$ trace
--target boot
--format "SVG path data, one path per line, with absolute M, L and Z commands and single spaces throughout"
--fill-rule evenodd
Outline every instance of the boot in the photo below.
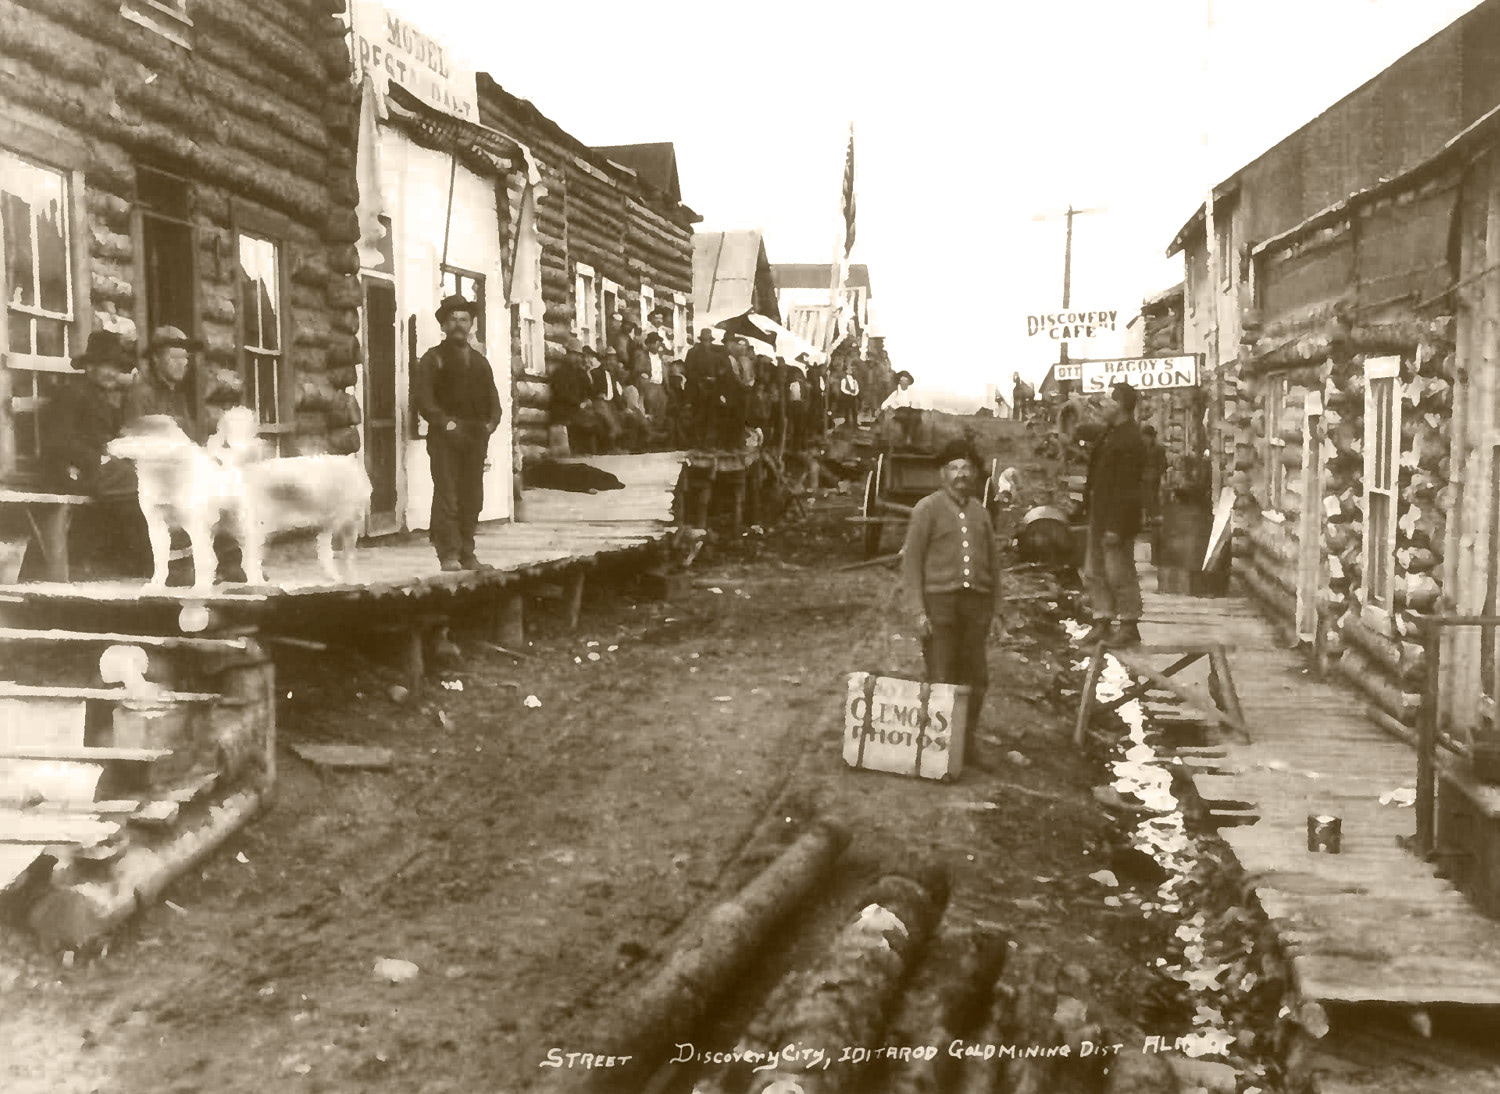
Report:
M 449 557 L 440 558 L 440 570 L 443 572 L 457 572 L 463 569 L 458 559 Z
M 1135 621 L 1122 621 L 1116 623 L 1110 631 L 1105 643 L 1107 648 L 1123 648 L 1141 644 L 1142 640 Z
M 1089 631 L 1077 641 L 1079 646 L 1086 647 L 1092 647 L 1104 641 L 1109 635 L 1111 631 L 1111 622 L 1107 619 L 1095 619 Z
M 491 571 L 493 567 L 480 561 L 473 552 L 464 552 L 458 561 L 458 567 L 463 570 L 472 571 Z

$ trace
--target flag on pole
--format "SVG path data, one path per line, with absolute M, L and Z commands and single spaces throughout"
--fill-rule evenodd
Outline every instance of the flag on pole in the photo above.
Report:
M 855 225 L 856 203 L 854 184 L 854 130 L 851 122 L 842 190 L 841 208 L 844 222 L 845 236 L 843 249 L 845 258 L 851 253 L 855 240 Z

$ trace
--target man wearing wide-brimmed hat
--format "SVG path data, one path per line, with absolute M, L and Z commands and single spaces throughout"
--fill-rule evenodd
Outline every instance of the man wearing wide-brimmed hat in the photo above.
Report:
M 987 686 L 987 640 L 993 620 L 999 618 L 1001 577 L 999 542 L 986 509 L 975 493 L 983 462 L 966 439 L 950 441 L 938 455 L 942 488 L 918 502 L 912 511 L 902 556 L 902 585 L 910 620 L 923 642 L 928 681 L 967 685 L 971 690 L 968 727 L 970 743 Z
M 165 415 L 171 417 L 195 442 L 202 443 L 205 439 L 197 412 L 191 354 L 201 349 L 201 343 L 172 326 L 159 326 L 152 331 L 146 347 L 147 366 L 140 371 L 125 398 L 125 424 L 149 415 Z
M 428 423 L 427 443 L 434 493 L 428 532 L 443 571 L 488 569 L 475 555 L 475 534 L 483 500 L 483 472 L 490 437 L 500 423 L 502 410 L 490 362 L 469 344 L 477 306 L 460 295 L 452 295 L 441 301 L 435 315 L 443 331 L 443 342 L 424 353 L 416 365 L 415 400 L 418 412 Z
M 124 424 L 123 397 L 134 369 L 134 362 L 120 334 L 103 330 L 90 333 L 85 350 L 71 360 L 72 367 L 85 375 L 78 380 L 67 382 L 49 407 L 49 425 L 45 433 L 49 443 L 49 462 L 56 487 L 63 492 L 105 496 L 135 497 L 135 480 L 132 463 L 107 456 L 104 446 L 118 436 Z

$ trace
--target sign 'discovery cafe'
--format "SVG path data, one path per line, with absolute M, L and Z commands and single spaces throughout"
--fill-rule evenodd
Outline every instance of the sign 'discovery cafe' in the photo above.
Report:
M 383 97 L 390 83 L 395 82 L 437 109 L 468 121 L 477 122 L 479 117 L 476 79 L 474 69 L 456 61 L 446 47 L 376 0 L 353 0 L 351 7 L 352 51 L 356 77 L 371 76 L 377 92 Z
M 1056 341 L 1072 341 L 1095 338 L 1105 332 L 1116 331 L 1117 310 L 1097 311 L 1065 311 L 1027 315 L 1027 337 L 1036 337 L 1044 333 Z

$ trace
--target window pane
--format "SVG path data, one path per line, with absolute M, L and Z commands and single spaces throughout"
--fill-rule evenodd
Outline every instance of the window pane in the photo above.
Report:
M 10 303 L 31 306 L 36 303 L 34 282 L 35 274 L 32 246 L 30 208 L 28 203 L 13 193 L 6 192 L 0 205 L 0 228 L 3 232 L 5 249 L 6 275 Z
M 254 239 L 241 234 L 239 241 L 239 258 L 241 270 L 241 308 L 245 342 L 247 346 L 261 346 L 260 331 L 258 277 L 258 257 Z
M 41 307 L 46 310 L 65 315 L 69 313 L 68 255 L 64 221 L 64 197 L 61 177 L 55 177 L 56 192 L 39 211 L 37 226 L 37 256 L 39 272 Z
M 8 316 L 8 343 L 10 352 L 28 354 L 34 352 L 31 330 L 31 318 L 25 314 L 18 312 L 11 312 Z
M 269 349 L 275 350 L 280 348 L 280 314 L 276 256 L 273 251 L 270 257 L 270 268 L 259 283 L 260 301 L 261 345 Z
M 277 393 L 277 357 L 257 354 L 252 357 L 254 392 L 254 398 L 259 420 L 264 424 L 274 424 L 279 421 Z
M 67 324 L 63 319 L 36 319 L 36 354 L 52 357 L 68 357 L 67 336 Z

